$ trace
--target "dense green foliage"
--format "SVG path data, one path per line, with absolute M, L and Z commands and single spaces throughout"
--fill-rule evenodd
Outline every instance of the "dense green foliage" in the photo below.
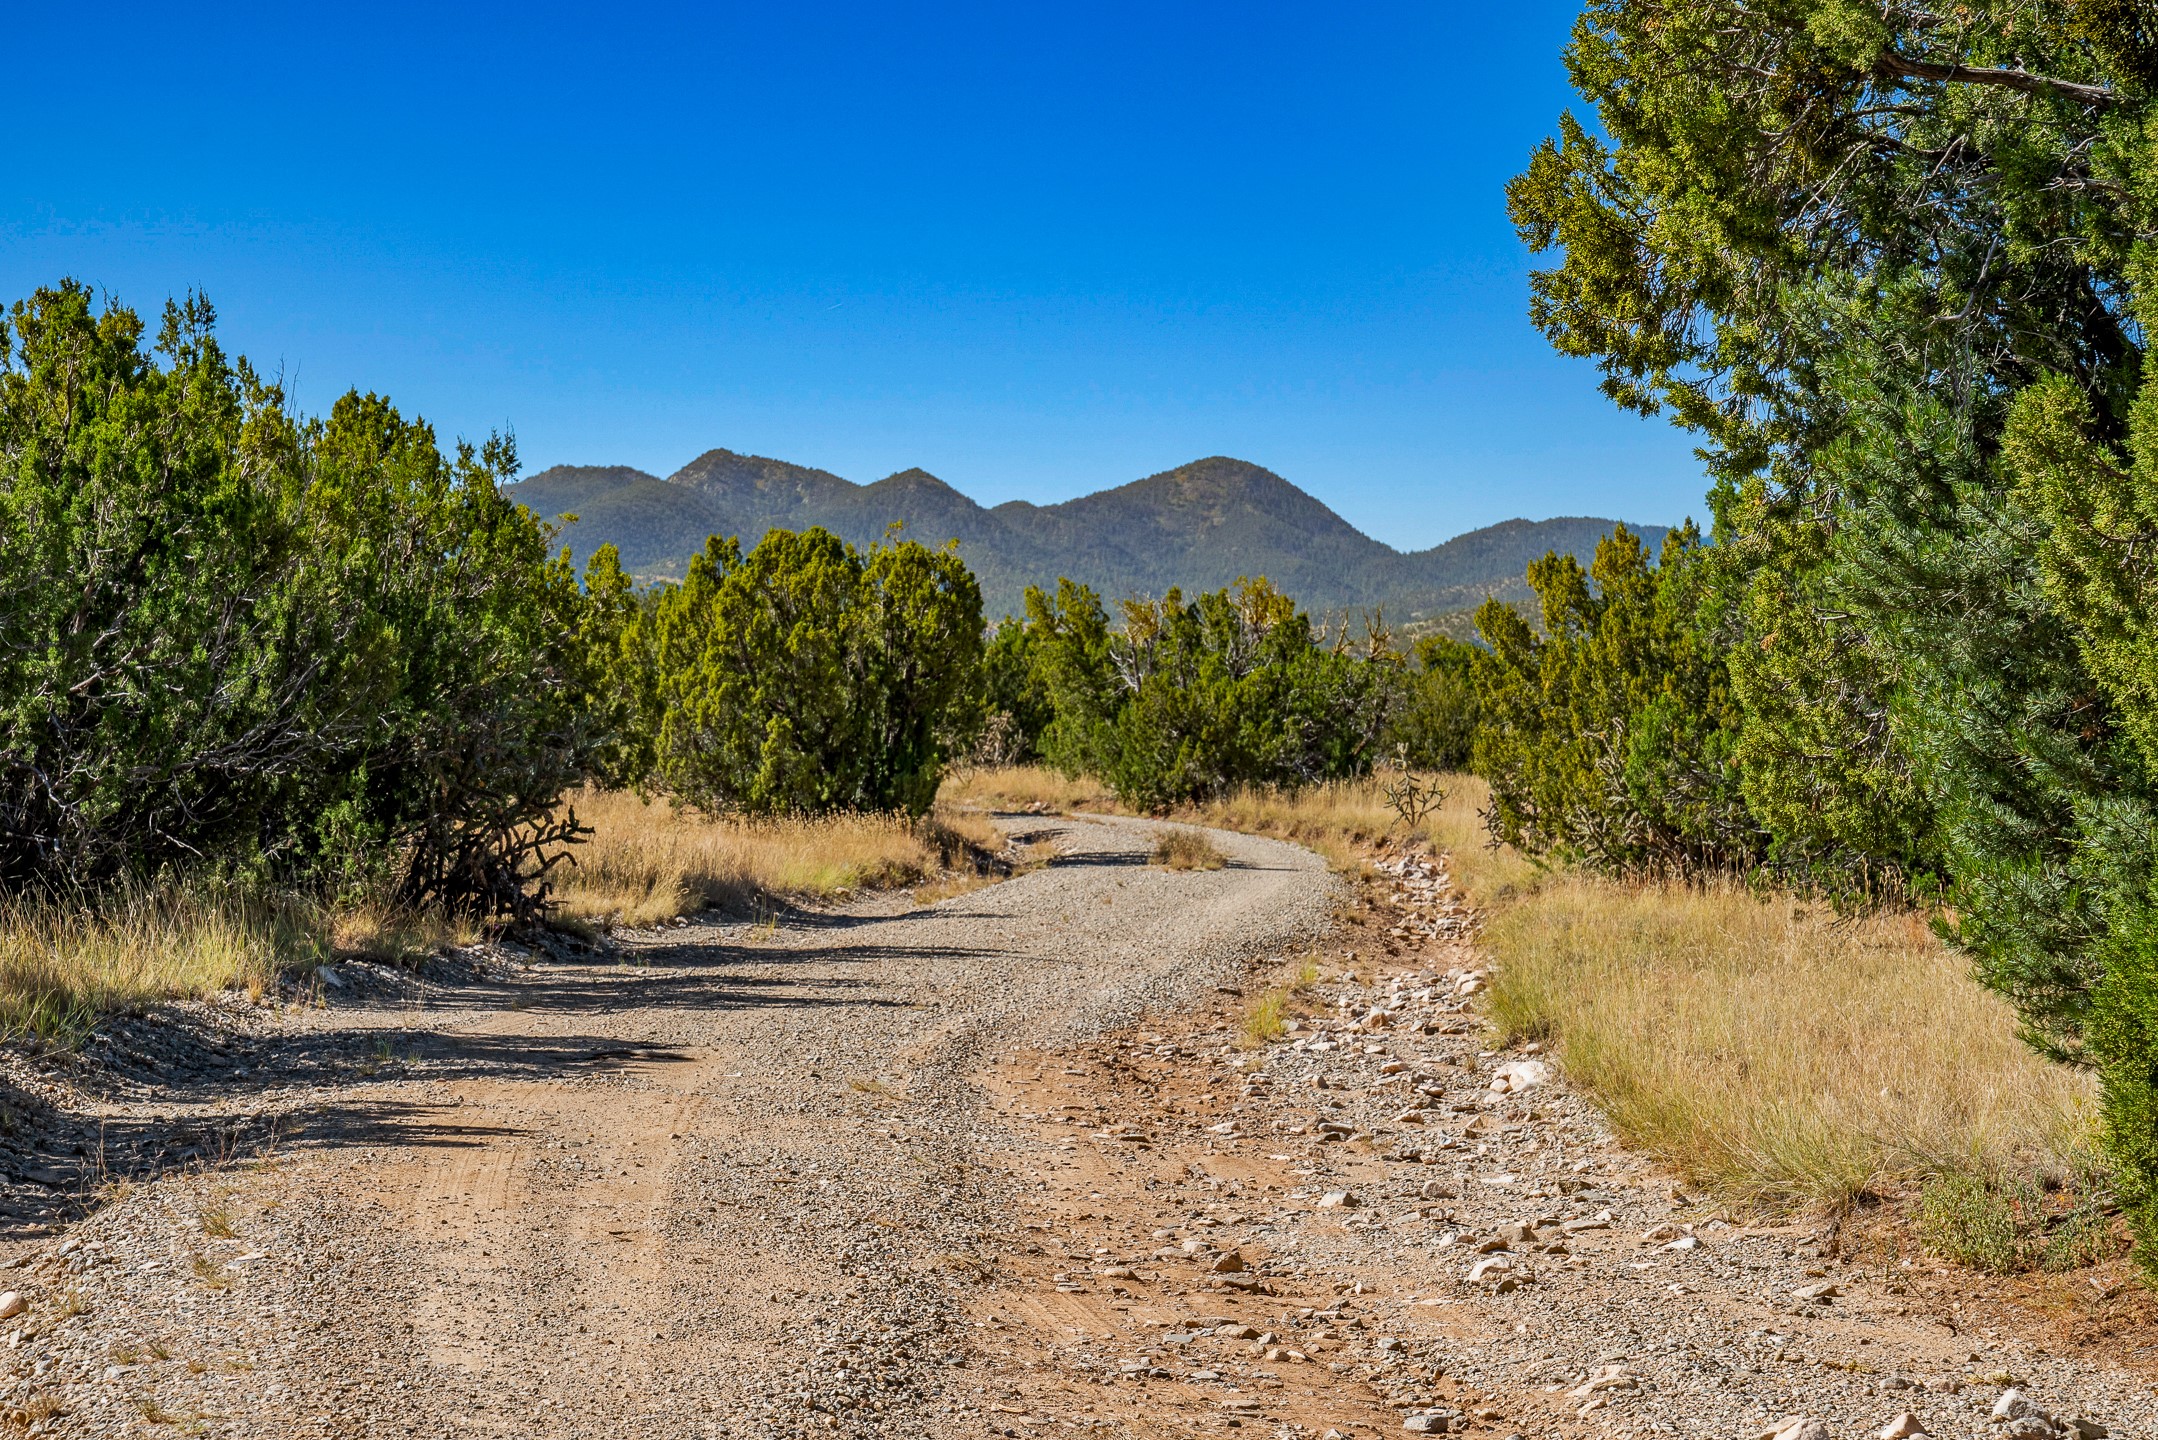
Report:
M 991 765 L 1029 764 L 1040 759 L 1042 738 L 1055 717 L 1052 699 L 1037 665 L 1037 632 L 1020 620 L 1007 617 L 999 622 L 985 646 L 982 663 L 983 723 L 974 758 Z
M 1029 626 L 1035 633 L 1036 665 L 1056 715 L 1043 733 L 1043 753 L 1067 772 L 1096 774 L 1130 804 L 1150 808 L 1216 795 L 1239 785 L 1295 786 L 1363 772 L 1374 763 L 1399 693 L 1401 665 L 1376 632 L 1360 656 L 1343 643 L 1320 645 L 1308 617 L 1266 580 L 1247 580 L 1188 602 L 1173 588 L 1160 601 L 1125 601 L 1116 631 L 1094 592 L 1066 580 L 1053 598 L 1036 589 L 1028 591 Z
M 1534 854 L 1553 854 L 1621 873 L 1684 874 L 1749 866 L 1759 858 L 1761 836 L 1740 795 L 1731 755 L 1738 720 L 1722 655 L 1702 636 L 1698 615 L 1702 552 L 1694 530 L 1672 531 L 1656 565 L 1639 538 L 1622 529 L 1602 544 L 1588 572 L 1569 556 L 1551 555 L 1529 566 L 1528 577 L 1541 602 L 1541 633 L 1509 605 L 1488 601 L 1476 617 L 1490 652 L 1473 660 L 1483 721 L 1474 745 L 1474 766 L 1491 784 L 1490 820 L 1494 836 Z
M 819 528 L 803 532 L 773 531 L 744 556 L 737 540 L 713 537 L 680 586 L 665 589 L 625 643 L 629 684 L 650 684 L 643 712 L 651 776 L 676 796 L 704 808 L 766 814 L 856 809 L 924 812 L 933 801 L 946 758 L 965 750 L 979 721 L 982 626 L 979 589 L 957 555 L 908 541 L 876 545 L 865 554 Z
M 566 564 L 550 558 L 545 530 L 496 489 L 516 463 L 505 441 L 443 455 L 430 430 L 374 396 L 345 395 L 322 423 L 294 417 L 280 391 L 217 347 L 206 302 L 168 307 L 154 355 L 135 315 L 68 283 L 17 304 L 0 333 L 0 884 L 78 884 L 166 867 L 212 865 L 230 873 L 343 885 L 388 876 L 406 898 L 498 913 L 523 907 L 533 852 L 562 831 L 551 815 L 592 745 L 587 702 L 595 676 L 576 637 L 582 594 Z
M 1401 698 L 1384 740 L 1388 756 L 1407 768 L 1419 770 L 1459 771 L 1468 769 L 1481 713 L 1475 679 L 1476 646 L 1441 633 L 1418 638 L 1411 651 L 1412 667 L 1404 677 Z
M 2015 1001 L 2035 1044 L 2101 1072 L 2106 1133 L 2149 1264 L 2158 1252 L 2158 897 L 2152 893 L 2158 786 L 2148 718 L 2157 649 L 2147 559 L 2158 539 L 2158 407 L 2142 349 L 2158 291 L 2158 22 L 2139 0 L 1980 0 L 1950 8 L 1835 0 L 1593 0 L 1577 25 L 1567 62 L 1603 133 L 1568 118 L 1508 193 L 1524 238 L 1563 257 L 1535 278 L 1531 314 L 1561 350 L 1597 359 L 1614 400 L 1697 431 L 1711 470 L 1718 543 L 1702 555 L 1700 625 L 1729 672 L 1738 786 L 1778 865 L 1832 885 L 1946 883 L 1963 944 L 1982 978 Z

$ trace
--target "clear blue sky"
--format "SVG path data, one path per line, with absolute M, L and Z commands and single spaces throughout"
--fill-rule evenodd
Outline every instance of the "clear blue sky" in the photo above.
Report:
M 147 311 L 192 286 L 217 303 L 227 344 L 284 373 L 314 411 L 351 385 L 383 391 L 451 436 L 514 428 L 526 465 L 627 462 L 663 475 L 711 445 L 784 457 L 864 480 L 920 464 L 982 501 L 1063 499 L 1218 452 L 1258 461 L 1313 492 L 1378 539 L 1409 549 L 1512 515 L 1603 514 L 1659 523 L 1702 512 L 1700 471 L 1682 434 L 1610 408 L 1587 365 L 1557 359 L 1525 320 L 1527 257 L 1504 218 L 1501 188 L 1570 99 L 1558 58 L 1573 4 L 1156 4 L 1127 5 L 565 7 L 486 5 L 18 8 L 9 16 L 9 138 L 0 149 L 0 296 L 72 273 Z

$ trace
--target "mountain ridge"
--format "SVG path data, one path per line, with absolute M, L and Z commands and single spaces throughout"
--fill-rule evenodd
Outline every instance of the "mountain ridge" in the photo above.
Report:
M 987 508 L 918 466 L 864 484 L 790 462 L 713 448 L 664 478 L 626 466 L 552 466 L 504 490 L 546 519 L 565 517 L 562 538 L 580 555 L 614 542 L 627 570 L 645 580 L 678 578 L 709 534 L 732 534 L 753 545 L 768 529 L 821 526 L 860 546 L 875 542 L 898 520 L 908 537 L 939 545 L 953 539 L 982 585 L 987 616 L 1021 613 L 1024 588 L 1070 576 L 1112 599 L 1180 586 L 1187 592 L 1214 589 L 1262 573 L 1315 613 L 1377 607 L 1410 622 L 1466 609 L 1489 595 L 1516 601 L 1529 597 L 1522 573 L 1528 561 L 1552 549 L 1587 557 L 1616 521 L 1592 517 L 1504 521 L 1420 551 L 1399 551 L 1365 534 L 1284 477 L 1248 461 L 1215 455 L 1049 506 L 1017 499 Z M 1666 527 L 1629 525 L 1655 545 Z

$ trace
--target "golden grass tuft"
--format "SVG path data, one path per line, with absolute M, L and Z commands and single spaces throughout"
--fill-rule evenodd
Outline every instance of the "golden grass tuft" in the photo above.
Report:
M 1275 1042 L 1286 1032 L 1288 1020 L 1295 1013 L 1297 999 L 1317 983 L 1319 972 L 1315 959 L 1306 958 L 1284 983 L 1269 989 L 1243 1013 L 1239 1027 L 1240 1041 L 1247 1049 Z
M 1970 979 L 1966 962 L 1934 938 L 1922 917 L 1901 912 L 1849 920 L 1781 898 L 1765 902 L 1741 890 L 1624 886 L 1569 875 L 1491 919 L 1484 939 L 1496 962 L 1487 1012 L 1504 1037 L 1553 1039 L 1568 1076 L 1595 1099 L 1622 1138 L 1729 1200 L 1771 1208 L 1845 1204 L 1864 1192 L 1894 1193 L 1929 1173 L 2028 1174 L 2066 1178 L 2078 1171 L 2091 1121 L 2094 1092 L 2090 1077 L 2043 1061 L 2018 1039 L 2010 1007 Z
M 1023 810 L 1038 805 L 1054 811 L 1115 809 L 1114 797 L 1108 788 L 1089 778 L 1070 778 L 1051 768 L 1039 765 L 975 766 L 955 768 L 944 777 L 938 799 L 946 804 L 998 810 Z
M 1173 826 L 1162 829 L 1156 837 L 1150 856 L 1152 862 L 1172 870 L 1219 870 L 1227 864 L 1226 858 L 1212 839 L 1203 831 L 1183 826 Z
M 196 997 L 227 989 L 244 989 L 259 998 L 282 969 L 327 957 L 327 925 L 319 910 L 296 901 L 252 898 L 168 887 L 157 891 L 120 889 L 82 898 L 12 897 L 0 900 L 0 1036 L 70 1041 L 80 1038 L 101 1013 L 135 1009 L 162 1000 Z
M 448 948 L 469 945 L 481 939 L 482 927 L 471 918 L 455 917 L 438 910 L 419 912 L 387 903 L 364 901 L 345 906 L 326 919 L 329 943 L 336 952 L 407 965 Z
M 981 871 L 983 857 L 1001 850 L 1004 838 L 987 816 L 941 807 L 919 821 L 878 814 L 756 820 L 708 816 L 661 800 L 645 801 L 630 793 L 586 789 L 567 797 L 579 820 L 594 832 L 553 875 L 558 912 L 569 919 L 637 927 L 658 924 L 716 905 L 738 910 L 754 909 L 774 897 L 830 901 L 864 889 L 897 889 Z

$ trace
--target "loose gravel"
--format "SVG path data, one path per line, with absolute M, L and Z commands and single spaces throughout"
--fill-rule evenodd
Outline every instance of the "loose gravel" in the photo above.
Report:
M 964 1397 L 970 1346 L 954 1319 L 1005 1201 L 972 1074 L 1014 1047 L 1063 1045 L 1197 996 L 1252 957 L 1321 934 L 1339 885 L 1308 851 L 1263 839 L 1217 834 L 1227 869 L 1172 873 L 1145 864 L 1153 828 L 1142 821 L 1015 819 L 1016 839 L 1052 839 L 1063 853 L 1052 866 L 918 910 L 887 900 L 762 926 L 698 924 L 630 939 L 605 963 L 516 954 L 434 983 L 380 983 L 341 973 L 318 1007 L 248 1015 L 222 1035 L 213 1081 L 179 1096 L 116 1067 L 109 1096 L 74 1095 L 111 1127 L 152 1128 L 184 1105 L 247 1117 L 245 1132 L 124 1190 L 54 1243 L 16 1244 L 7 1277 L 29 1308 L 9 1325 L 0 1419 L 48 1435 L 372 1436 L 389 1434 L 625 1437 L 982 1434 L 984 1423 Z M 131 1046 L 155 1069 L 156 1041 Z

